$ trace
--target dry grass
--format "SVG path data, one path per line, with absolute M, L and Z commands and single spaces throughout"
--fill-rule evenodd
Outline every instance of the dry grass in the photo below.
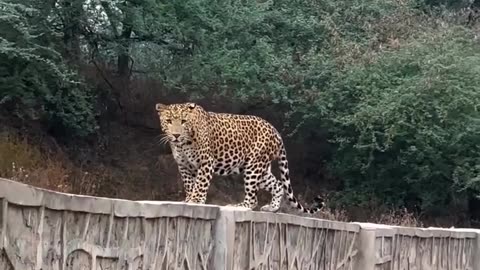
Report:
M 372 222 L 390 225 L 402 226 L 415 227 L 423 227 L 423 223 L 419 219 L 414 213 L 410 212 L 405 208 L 398 210 L 390 210 L 385 213 L 380 214 L 377 218 L 373 219 Z
M 21 139 L 15 136 L 6 133 L 2 133 L 0 136 L 0 176 L 11 178 L 13 174 L 26 168 L 31 169 L 38 168 L 43 161 L 42 155 L 38 149 L 30 145 L 25 139 Z
M 420 219 L 414 213 L 410 212 L 405 208 L 399 210 L 386 210 L 385 212 L 372 215 L 366 220 L 363 222 L 368 222 L 389 225 L 395 226 L 418 227 L 424 227 L 424 225 Z M 326 206 L 322 210 L 318 212 L 315 216 L 319 218 L 330 220 L 346 222 L 351 222 L 355 221 L 349 216 L 349 212 L 344 209 L 333 209 Z
M 120 170 L 111 168 L 96 164 L 88 168 L 78 167 L 60 153 L 54 154 L 55 155 L 42 153 L 37 146 L 22 138 L 7 134 L 0 134 L 0 177 L 6 178 L 27 184 L 39 187 L 62 192 L 86 195 L 131 199 L 154 199 L 161 196 L 148 179 L 148 173 L 133 169 Z
M 69 187 L 67 181 L 68 173 L 68 169 L 63 166 L 62 163 L 51 158 L 42 153 L 38 148 L 34 146 L 25 139 L 7 134 L 0 134 L 0 177 L 9 178 L 21 182 L 45 188 L 56 190 L 69 191 Z
M 329 207 L 328 199 L 328 195 L 324 197 L 326 205 L 320 211 L 315 214 L 315 217 L 328 220 L 346 222 L 356 222 L 354 221 L 376 223 L 395 226 L 420 227 L 424 227 L 424 225 L 417 215 L 405 208 L 397 210 L 387 209 L 389 208 L 377 204 L 376 207 L 361 209 L 353 209 L 333 208 Z M 358 220 L 354 217 L 359 215 L 358 211 L 362 211 L 365 218 Z M 283 210 L 288 213 L 294 213 L 295 210 Z M 301 216 L 308 216 L 307 214 L 303 215 Z
M 54 190 L 65 192 L 71 192 L 71 186 L 67 181 L 69 173 L 68 170 L 59 163 L 50 159 L 46 159 L 41 166 L 33 168 L 16 167 L 15 162 L 12 162 L 11 179 L 20 182 L 44 188 Z
M 0 177 L 8 178 L 20 182 L 43 188 L 64 192 L 74 192 L 80 194 L 85 194 L 92 195 L 96 194 L 98 185 L 96 176 L 87 173 L 77 169 L 67 160 L 62 159 L 60 155 L 54 156 L 41 152 L 39 148 L 26 139 L 4 133 L 0 135 Z
M 351 221 L 346 210 L 342 209 L 333 209 L 327 206 L 326 206 L 320 210 L 316 216 L 317 217 L 322 219 L 338 221 L 344 222 L 348 222 Z

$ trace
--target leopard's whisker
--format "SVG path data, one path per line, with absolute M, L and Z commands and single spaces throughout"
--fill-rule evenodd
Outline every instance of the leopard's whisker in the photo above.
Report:
M 169 140 L 168 136 L 167 135 L 163 135 L 163 138 L 162 136 L 159 140 L 158 138 L 157 144 L 160 145 L 166 144 Z

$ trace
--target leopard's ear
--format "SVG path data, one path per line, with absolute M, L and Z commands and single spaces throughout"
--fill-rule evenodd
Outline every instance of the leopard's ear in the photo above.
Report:
M 189 102 L 188 104 L 187 102 L 187 107 L 191 110 L 195 108 L 196 106 L 196 104 L 191 102 Z
M 155 106 L 156 111 L 160 112 L 165 110 L 167 109 L 167 105 L 161 103 L 157 103 Z

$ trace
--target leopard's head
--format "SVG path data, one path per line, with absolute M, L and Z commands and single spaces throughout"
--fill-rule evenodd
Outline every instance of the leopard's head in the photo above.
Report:
M 198 114 L 198 110 L 202 109 L 199 105 L 190 102 L 188 103 L 182 103 L 166 105 L 160 103 L 156 104 L 156 109 L 158 113 L 161 128 L 165 134 L 165 138 L 171 143 L 175 144 L 179 144 L 191 140 L 194 133 L 194 127 L 196 123 Z

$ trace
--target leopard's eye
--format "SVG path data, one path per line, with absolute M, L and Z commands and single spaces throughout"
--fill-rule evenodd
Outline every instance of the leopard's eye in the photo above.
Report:
M 170 119 L 166 119 L 166 122 L 169 124 L 173 123 L 172 122 L 172 120 Z
M 181 122 L 183 124 L 185 124 L 187 121 L 184 119 L 182 119 Z

